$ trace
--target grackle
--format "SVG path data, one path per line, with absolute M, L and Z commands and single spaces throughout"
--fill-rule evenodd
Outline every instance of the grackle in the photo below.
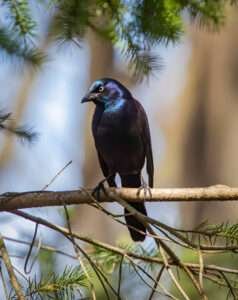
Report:
M 122 187 L 141 188 L 141 171 L 144 165 L 146 157 L 147 165 L 147 171 L 149 179 L 149 186 L 153 188 L 153 177 L 154 169 L 151 142 L 149 126 L 146 114 L 141 104 L 135 100 L 129 90 L 116 80 L 108 78 L 104 78 L 94 82 L 91 86 L 86 96 L 82 99 L 81 103 L 92 101 L 96 106 L 93 118 L 92 126 L 92 130 L 100 164 L 103 174 L 107 180 L 110 187 L 116 187 L 115 178 L 117 172 L 121 179 Z M 135 241 L 144 241 L 146 230 L 145 226 L 125 209 L 125 217 L 131 237 Z M 141 213 L 147 215 L 144 203 L 133 203 L 132 206 Z M 133 230 L 134 228 L 140 231 Z

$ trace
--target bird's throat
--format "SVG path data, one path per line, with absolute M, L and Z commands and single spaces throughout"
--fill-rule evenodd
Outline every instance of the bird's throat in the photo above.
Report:
M 105 110 L 109 112 L 117 112 L 121 110 L 125 102 L 125 100 L 123 99 L 116 99 L 118 100 L 109 101 L 105 103 Z

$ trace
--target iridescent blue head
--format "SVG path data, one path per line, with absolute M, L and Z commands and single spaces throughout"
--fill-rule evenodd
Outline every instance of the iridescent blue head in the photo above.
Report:
M 93 101 L 96 105 L 102 105 L 106 107 L 112 103 L 120 99 L 127 99 L 132 97 L 131 94 L 128 89 L 121 84 L 121 83 L 116 80 L 109 78 L 102 78 L 104 79 L 97 80 L 93 83 L 89 89 L 88 93 L 85 96 L 81 101 L 81 103 Z

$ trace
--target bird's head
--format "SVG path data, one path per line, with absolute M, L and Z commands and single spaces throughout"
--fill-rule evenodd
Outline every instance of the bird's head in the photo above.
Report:
M 109 78 L 102 78 L 104 79 L 97 80 L 91 85 L 88 92 L 81 101 L 81 103 L 88 102 L 93 102 L 97 105 L 101 105 L 106 106 L 110 103 L 116 101 L 117 99 L 126 98 L 124 99 L 131 97 L 129 90 L 116 80 Z

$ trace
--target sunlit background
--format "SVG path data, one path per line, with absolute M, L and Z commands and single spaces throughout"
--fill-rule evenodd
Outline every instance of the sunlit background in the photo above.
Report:
M 83 105 L 79 102 L 93 80 L 102 77 L 113 77 L 126 85 L 143 105 L 147 113 L 151 131 L 155 169 L 155 187 L 203 186 L 217 184 L 237 185 L 238 165 L 237 159 L 238 147 L 237 135 L 238 129 L 238 94 L 237 13 L 230 13 L 229 22 L 220 34 L 215 34 L 197 27 L 187 26 L 187 34 L 179 44 L 173 44 L 155 49 L 163 61 L 163 68 L 152 76 L 148 80 L 138 84 L 132 78 L 122 57 L 113 47 L 90 31 L 79 49 L 76 45 L 57 45 L 46 39 L 47 25 L 52 15 L 47 15 L 37 7 L 35 13 L 41 24 L 41 48 L 49 54 L 49 60 L 38 70 L 27 69 L 23 71 L 12 62 L 1 58 L 0 78 L 1 94 L 0 105 L 2 109 L 13 112 L 13 116 L 19 124 L 27 124 L 40 134 L 33 145 L 23 145 L 12 136 L 1 135 L 0 160 L 0 192 L 40 190 L 71 160 L 73 161 L 48 188 L 48 190 L 69 190 L 81 187 L 94 187 L 102 177 L 98 164 L 91 133 L 91 124 L 93 104 Z M 147 205 L 149 215 L 170 225 L 193 226 L 208 218 L 213 221 L 237 220 L 237 204 L 188 204 L 179 206 L 175 204 L 160 203 Z M 126 241 L 130 239 L 127 230 L 96 210 L 85 206 L 77 206 L 71 212 L 73 228 L 81 233 L 107 242 Z M 31 240 L 34 230 L 33 224 L 7 213 L 0 213 L 1 233 L 12 238 Z M 73 248 L 58 235 L 41 227 L 38 234 L 44 243 L 57 247 L 67 252 L 73 252 Z M 60 208 L 36 208 L 30 210 L 32 214 L 41 216 L 61 225 L 65 224 L 64 214 Z M 50 267 L 62 270 L 66 264 L 74 262 L 56 255 Z M 26 247 L 7 242 L 12 255 L 25 253 Z M 44 266 L 45 262 L 39 260 L 34 267 L 35 272 Z M 111 209 L 117 212 L 122 211 L 118 204 L 110 204 Z M 22 259 L 15 258 L 14 263 L 22 269 Z M 132 293 L 129 286 L 125 283 L 124 289 Z M 151 240 L 147 239 L 145 246 L 150 247 Z

